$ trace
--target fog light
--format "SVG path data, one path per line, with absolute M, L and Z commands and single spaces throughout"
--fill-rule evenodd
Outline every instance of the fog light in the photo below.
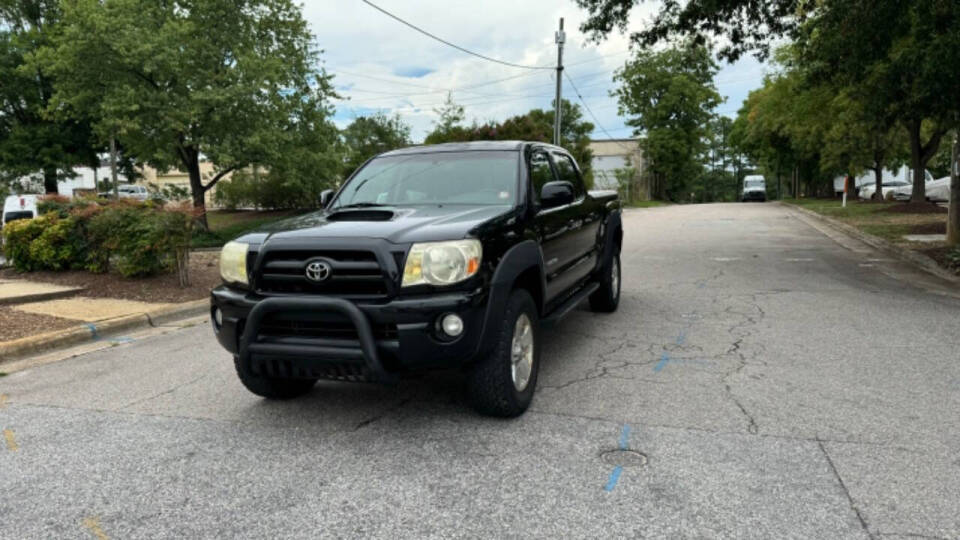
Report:
M 222 312 L 219 308 L 215 308 L 214 311 L 213 316 L 216 327 L 218 328 L 222 326 Z
M 444 333 L 452 337 L 458 337 L 463 331 L 464 327 L 462 319 L 457 314 L 448 314 L 443 317 L 441 323 L 441 327 Z

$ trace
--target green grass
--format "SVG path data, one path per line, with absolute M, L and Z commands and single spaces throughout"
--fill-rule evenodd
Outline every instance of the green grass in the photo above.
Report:
M 908 225 L 896 224 L 862 224 L 857 227 L 868 234 L 880 237 L 888 241 L 893 242 L 901 241 L 904 235 L 910 234 L 912 228 Z
M 247 232 L 280 220 L 308 212 L 308 210 L 256 211 L 235 211 L 215 210 L 207 213 L 209 231 L 195 233 L 192 242 L 192 247 L 218 247 L 231 240 Z
M 842 201 L 838 199 L 784 199 L 783 202 L 799 206 L 824 215 L 840 219 L 849 218 L 857 218 L 871 215 L 896 203 L 884 203 L 862 202 L 855 200 L 848 200 L 846 208 L 842 207 Z

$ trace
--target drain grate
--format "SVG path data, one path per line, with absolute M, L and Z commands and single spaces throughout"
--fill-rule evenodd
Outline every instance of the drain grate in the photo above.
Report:
M 622 467 L 640 467 L 644 466 L 648 463 L 648 459 L 645 454 L 632 450 L 620 449 L 602 452 L 601 458 L 606 464 Z

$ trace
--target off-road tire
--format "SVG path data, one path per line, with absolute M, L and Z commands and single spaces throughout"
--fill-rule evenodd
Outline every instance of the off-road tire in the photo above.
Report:
M 248 366 L 241 364 L 239 356 L 234 355 L 235 366 L 238 377 L 244 386 L 252 393 L 265 398 L 275 400 L 285 400 L 301 396 L 311 391 L 316 382 L 316 379 L 293 379 L 262 377 L 251 373 Z
M 599 278 L 600 287 L 595 292 L 590 295 L 589 300 L 591 310 L 595 312 L 610 313 L 617 310 L 619 303 L 622 280 L 622 268 L 620 264 L 620 254 L 615 251 L 603 266 Z M 614 263 L 617 274 L 617 279 L 615 284 L 612 275 Z
M 527 290 L 517 289 L 510 294 L 503 317 L 495 317 L 494 345 L 486 357 L 478 360 L 471 368 L 467 375 L 467 391 L 470 402 L 476 411 L 484 415 L 509 418 L 521 415 L 530 406 L 536 386 L 540 360 L 540 329 L 537 307 Z M 533 335 L 533 361 L 530 376 L 526 386 L 521 392 L 517 390 L 511 373 L 513 336 L 517 321 L 521 314 L 526 314 L 530 322 Z

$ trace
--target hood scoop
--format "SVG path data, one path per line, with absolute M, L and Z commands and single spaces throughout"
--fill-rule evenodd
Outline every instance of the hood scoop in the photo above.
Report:
M 390 210 L 357 209 L 355 210 L 341 210 L 330 214 L 326 216 L 326 220 L 331 222 L 352 221 L 364 222 L 377 221 L 388 221 L 394 218 L 396 213 Z

